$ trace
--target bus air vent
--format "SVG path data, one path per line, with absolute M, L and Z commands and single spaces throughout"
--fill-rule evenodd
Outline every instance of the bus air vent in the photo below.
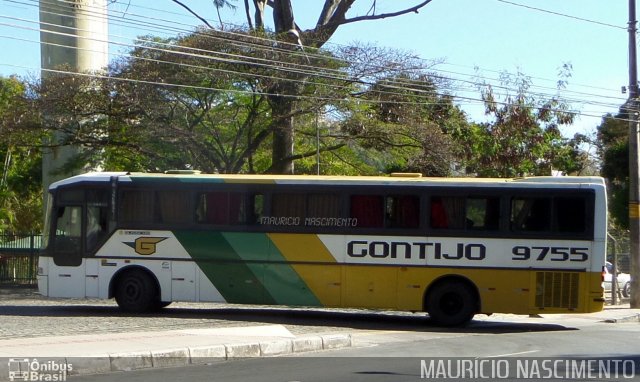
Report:
M 579 278 L 579 274 L 574 272 L 537 272 L 536 277 L 536 308 L 555 308 L 576 309 L 578 304 Z
M 201 171 L 199 170 L 182 170 L 175 169 L 171 170 L 168 170 L 164 172 L 165 174 L 180 175 L 197 175 L 201 174 Z
M 422 177 L 422 173 L 408 173 L 394 172 L 389 175 L 392 177 L 399 177 L 414 178 L 418 178 Z

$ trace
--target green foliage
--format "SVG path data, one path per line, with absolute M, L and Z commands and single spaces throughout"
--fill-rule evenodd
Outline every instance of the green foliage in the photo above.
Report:
M 455 159 L 453 155 L 452 144 L 448 131 L 463 129 L 467 124 L 465 116 L 453 103 L 451 98 L 438 92 L 438 87 L 434 79 L 425 74 L 410 74 L 401 71 L 378 79 L 373 85 L 363 90 L 360 98 L 366 101 L 354 108 L 343 123 L 343 131 L 364 148 L 369 156 L 367 162 L 382 173 L 399 172 L 415 172 L 430 176 L 449 176 Z
M 4 138 L 0 143 L 0 233 L 9 232 L 34 232 L 40 229 L 42 220 L 41 160 L 40 151 L 32 147 L 39 146 L 40 135 L 19 127 L 25 125 L 30 126 L 32 113 L 25 98 L 27 88 L 23 82 L 16 78 L 0 78 L 0 133 Z
M 601 175 L 607 179 L 608 183 L 609 205 L 609 211 L 614 223 L 623 229 L 627 229 L 629 224 L 628 213 L 629 187 L 629 155 L 628 132 L 629 126 L 627 113 L 621 108 L 621 112 L 614 116 L 610 114 L 604 116 L 601 123 L 598 127 L 598 152 L 602 160 Z
M 558 97 L 547 99 L 538 99 L 530 94 L 531 79 L 521 74 L 515 76 L 503 75 L 502 79 L 505 89 L 516 88 L 516 92 L 512 94 L 507 90 L 503 100 L 499 100 L 492 86 L 486 85 L 482 90 L 482 96 L 485 103 L 486 114 L 492 117 L 492 122 L 471 125 L 464 129 L 451 132 L 458 145 L 461 149 L 459 153 L 464 160 L 467 171 L 483 177 L 513 177 L 531 175 L 551 175 L 552 169 L 574 174 L 586 165 L 586 155 L 580 148 L 586 137 L 578 135 L 572 139 L 565 138 L 560 134 L 559 126 L 572 123 L 574 115 L 568 111 L 568 105 Z

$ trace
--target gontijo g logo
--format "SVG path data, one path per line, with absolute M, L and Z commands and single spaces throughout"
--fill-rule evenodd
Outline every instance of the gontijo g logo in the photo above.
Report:
M 123 243 L 133 248 L 137 254 L 142 255 L 153 255 L 157 250 L 157 244 L 168 238 L 165 237 L 139 237 L 133 242 L 129 242 Z

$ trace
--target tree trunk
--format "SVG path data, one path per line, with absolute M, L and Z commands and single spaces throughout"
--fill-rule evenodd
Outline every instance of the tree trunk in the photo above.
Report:
M 294 125 L 293 110 L 294 104 L 293 99 L 279 96 L 271 96 L 270 101 L 272 108 L 274 124 L 273 129 L 272 166 L 270 172 L 276 174 L 294 174 L 294 163 L 292 159 L 294 152 Z

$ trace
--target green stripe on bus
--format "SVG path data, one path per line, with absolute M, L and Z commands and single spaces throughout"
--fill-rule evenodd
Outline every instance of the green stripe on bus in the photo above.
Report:
M 286 305 L 317 306 L 322 306 L 319 300 L 309 288 L 305 282 L 297 273 L 267 236 L 263 234 L 231 233 L 225 233 L 224 236 L 237 253 L 246 261 L 263 261 L 268 253 L 268 263 L 260 266 L 263 273 L 263 284 L 277 304 Z M 255 272 L 258 265 L 250 265 Z
M 261 304 L 275 304 L 274 300 L 263 284 L 264 264 L 253 264 L 249 266 L 222 234 L 217 232 L 177 231 L 175 236 L 192 257 L 207 277 L 222 295 L 228 303 Z M 246 242 L 260 242 L 260 237 L 266 237 L 262 234 L 246 234 L 245 238 Z M 258 244 L 254 250 L 258 250 Z

